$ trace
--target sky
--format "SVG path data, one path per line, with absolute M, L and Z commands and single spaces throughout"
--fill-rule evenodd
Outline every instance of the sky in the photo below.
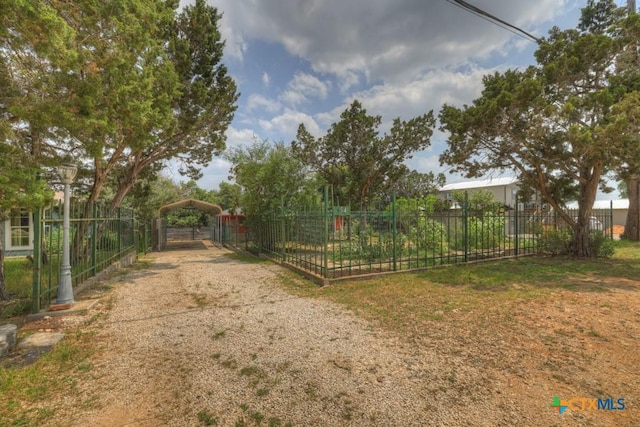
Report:
M 241 93 L 235 117 L 226 134 L 228 148 L 251 145 L 255 140 L 291 143 L 301 122 L 316 137 L 322 136 L 355 98 L 362 103 L 368 114 L 382 116 L 381 133 L 387 132 L 394 117 L 407 120 L 432 110 L 436 116 L 444 103 L 461 107 L 480 95 L 483 75 L 512 68 L 522 68 L 534 63 L 535 43 L 470 13 L 446 0 L 207 0 L 223 14 L 219 27 L 226 42 L 223 60 Z M 588 0 L 467 0 L 472 4 L 537 36 L 545 36 L 551 27 L 573 28 L 577 25 L 580 9 Z M 438 158 L 446 147 L 446 135 L 435 130 L 429 149 L 414 154 L 406 163 L 409 168 L 422 172 L 445 172 L 448 184 L 461 181 L 462 176 L 449 174 L 446 166 L 441 167 Z M 229 181 L 230 162 L 215 157 L 198 183 L 201 188 L 216 189 L 221 181 Z

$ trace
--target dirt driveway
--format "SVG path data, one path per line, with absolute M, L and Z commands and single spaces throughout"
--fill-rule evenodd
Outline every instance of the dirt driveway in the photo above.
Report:
M 91 369 L 77 380 L 79 392 L 70 397 L 60 396 L 54 406 L 61 408 L 46 424 L 53 426 L 254 426 L 493 426 L 638 425 L 638 402 L 626 396 L 626 411 L 575 411 L 561 415 L 551 405 L 554 394 L 563 392 L 562 398 L 571 397 L 571 390 L 557 390 L 535 383 L 535 373 L 516 375 L 512 372 L 542 369 L 530 364 L 507 366 L 486 364 L 487 357 L 462 357 L 447 350 L 447 335 L 438 342 L 400 336 L 361 319 L 332 303 L 290 295 L 278 283 L 285 272 L 274 264 L 237 262 L 227 251 L 206 245 L 154 254 L 150 268 L 129 272 L 86 316 L 102 310 L 107 316 L 93 325 L 98 351 L 92 356 Z M 637 346 L 611 363 L 619 363 L 620 376 L 634 396 L 638 396 L 638 366 L 627 365 L 636 361 Z M 537 311 L 525 321 L 552 328 L 552 319 Z M 501 347 L 478 349 L 469 337 L 469 351 L 500 352 Z M 499 340 L 507 349 L 511 338 L 504 337 Z M 553 354 L 538 356 L 553 363 Z M 543 351 L 531 343 L 530 352 Z M 606 363 L 596 358 L 592 363 Z

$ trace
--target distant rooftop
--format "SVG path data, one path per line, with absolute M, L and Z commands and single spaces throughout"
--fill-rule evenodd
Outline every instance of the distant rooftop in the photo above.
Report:
M 518 179 L 515 177 L 503 177 L 499 178 L 491 178 L 483 180 L 467 181 L 456 183 L 448 184 L 440 188 L 440 191 L 451 191 L 455 190 L 476 189 L 484 188 L 488 187 L 505 186 L 514 184 L 518 182 Z
M 629 205 L 629 199 L 619 199 L 617 200 L 597 200 L 594 202 L 593 209 L 628 209 Z M 567 204 L 567 209 L 578 209 L 578 202 L 573 201 Z

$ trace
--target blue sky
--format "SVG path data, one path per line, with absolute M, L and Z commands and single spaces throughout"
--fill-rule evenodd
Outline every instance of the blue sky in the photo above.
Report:
M 369 113 L 383 117 L 382 132 L 386 131 L 394 118 L 408 119 L 432 110 L 436 116 L 444 102 L 460 106 L 471 101 L 480 94 L 482 76 L 489 73 L 532 64 L 535 44 L 459 8 L 445 0 L 208 0 L 223 13 L 221 31 L 226 41 L 224 61 L 241 94 L 235 118 L 227 133 L 227 148 L 247 145 L 259 140 L 292 142 L 300 122 L 315 136 L 321 136 L 355 98 L 360 100 Z M 545 36 L 551 27 L 570 28 L 577 24 L 580 8 L 586 5 L 585 0 L 468 0 L 474 5 L 537 36 Z M 447 172 L 439 164 L 438 157 L 446 145 L 446 135 L 435 131 L 430 149 L 415 154 L 407 163 L 410 168 L 422 172 Z M 230 163 L 215 157 L 198 183 L 204 189 L 217 189 L 219 182 L 228 180 Z M 448 183 L 462 180 L 461 176 L 446 174 Z

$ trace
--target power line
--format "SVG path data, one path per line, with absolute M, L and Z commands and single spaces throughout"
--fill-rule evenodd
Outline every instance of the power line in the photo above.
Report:
M 507 30 L 520 37 L 533 42 L 539 43 L 542 40 L 534 36 L 523 29 L 507 22 L 475 6 L 470 4 L 463 0 L 446 0 L 447 2 L 460 8 L 502 28 Z

